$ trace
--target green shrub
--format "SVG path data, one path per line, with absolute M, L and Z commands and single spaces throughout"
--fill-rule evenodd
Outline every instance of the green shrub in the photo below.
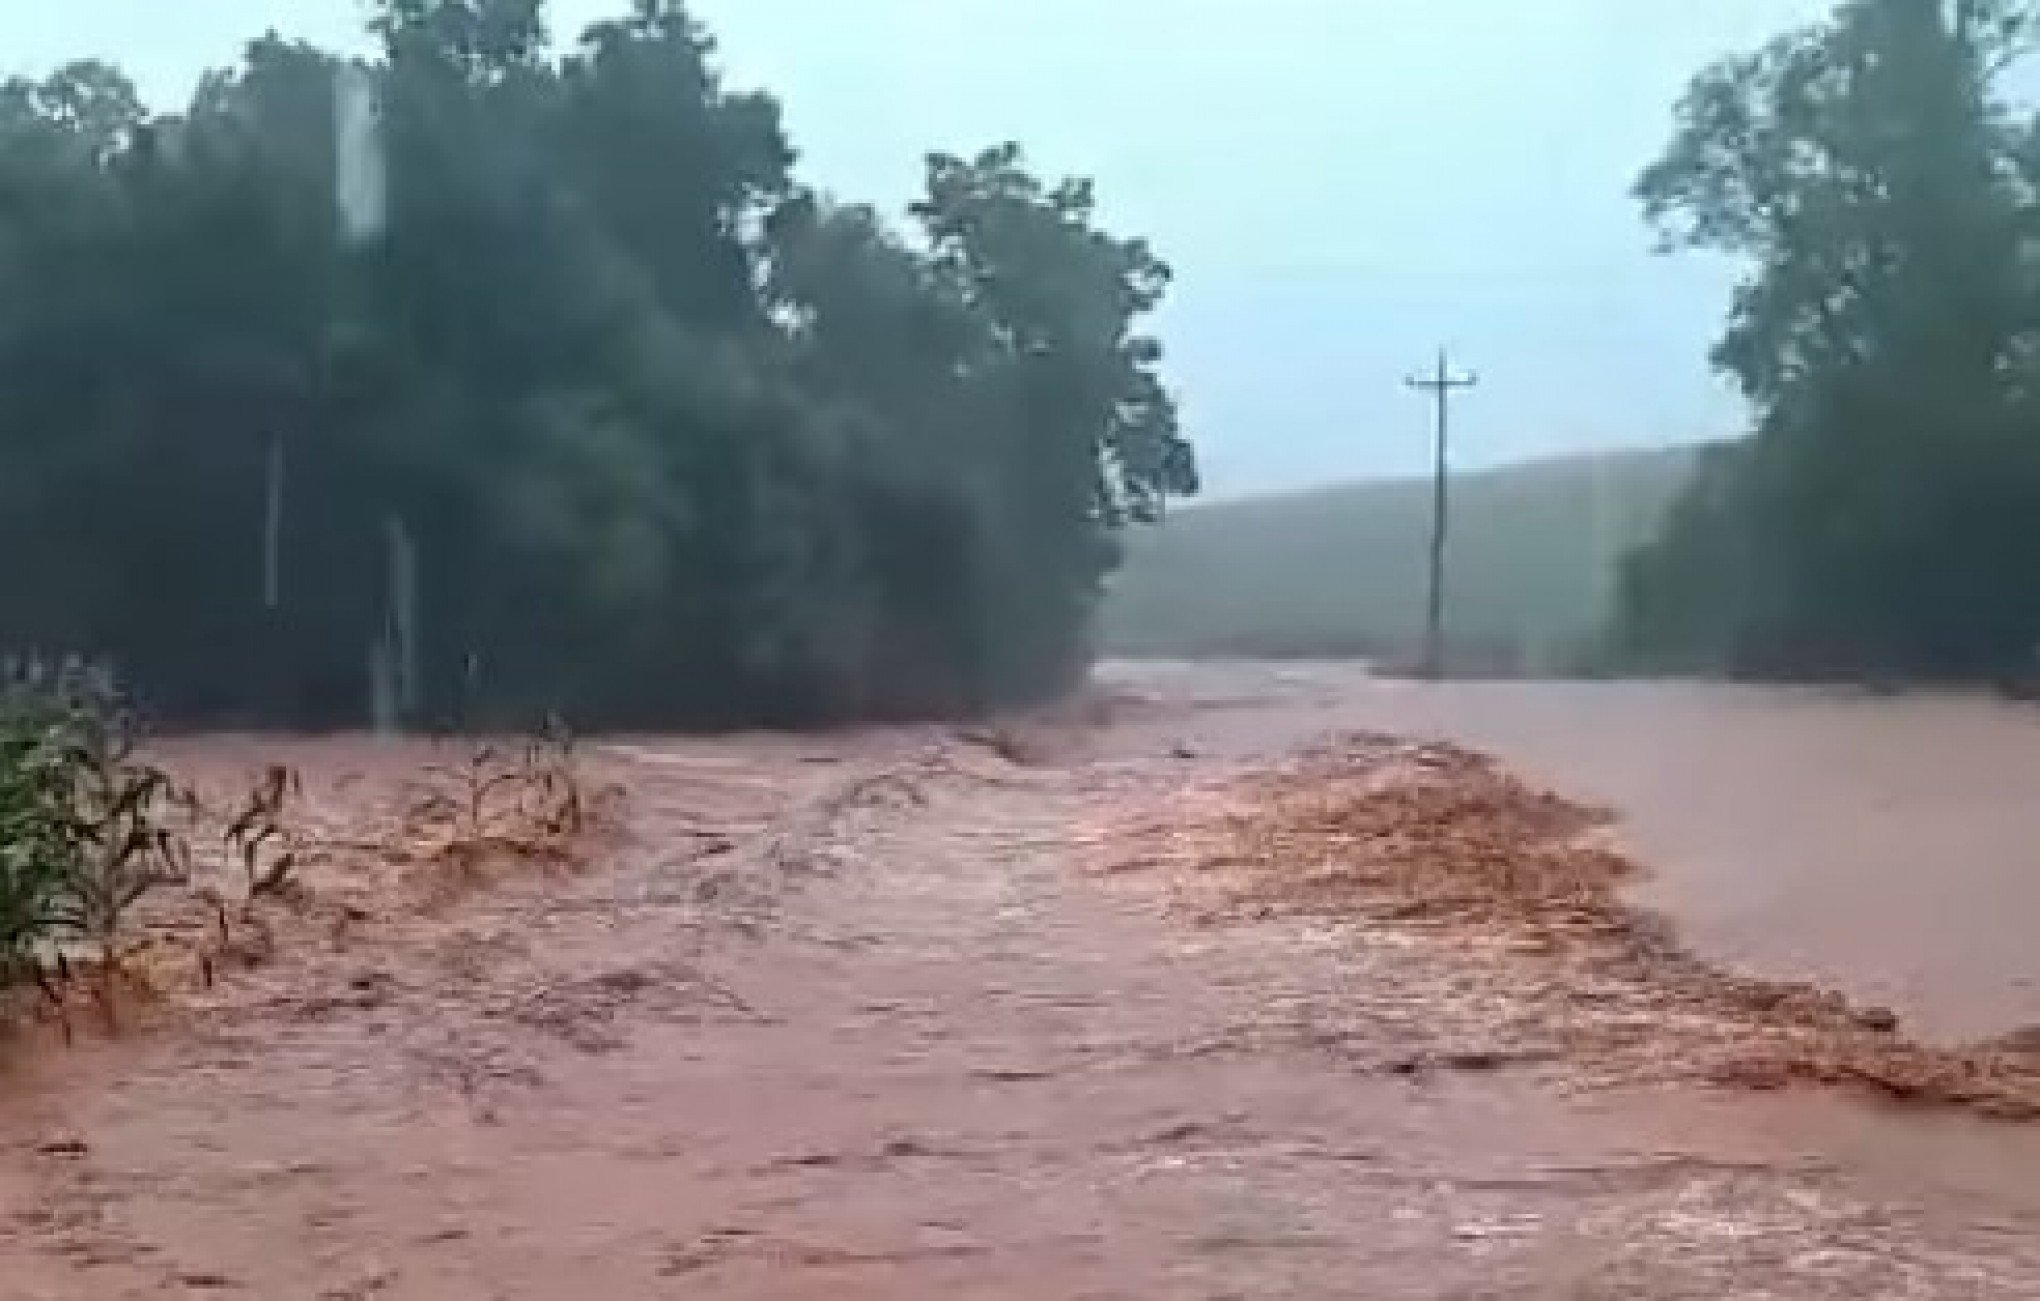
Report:
M 165 773 L 135 758 L 135 728 L 109 673 L 75 660 L 56 666 L 17 660 L 0 665 L 0 979 L 40 978 L 42 950 L 50 944 L 79 940 L 95 943 L 109 971 L 119 963 L 119 943 L 129 912 L 150 890 L 187 877 L 184 843 L 169 830 L 165 813 L 176 792 Z

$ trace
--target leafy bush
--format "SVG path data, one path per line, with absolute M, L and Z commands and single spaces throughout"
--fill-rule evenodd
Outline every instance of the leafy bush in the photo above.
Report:
M 110 979 L 120 960 L 120 945 L 133 907 L 153 889 L 188 879 L 188 855 L 183 840 L 170 829 L 168 815 L 177 793 L 166 773 L 136 758 L 134 725 L 108 673 L 75 660 L 53 667 L 37 661 L 14 661 L 0 668 L 0 976 L 41 978 L 48 947 L 74 941 L 93 944 Z
M 0 967 L 13 974 L 32 957 L 33 946 L 56 926 L 65 884 L 71 873 L 76 850 L 69 824 L 69 792 L 73 782 L 72 718 L 60 695 L 10 664 L 0 680 Z

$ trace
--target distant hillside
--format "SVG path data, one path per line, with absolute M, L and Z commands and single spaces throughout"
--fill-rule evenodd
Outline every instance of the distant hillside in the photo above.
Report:
M 1407 656 L 1420 644 L 1424 621 L 1432 489 L 1429 481 L 1393 481 L 1183 508 L 1163 526 L 1131 538 L 1128 565 L 1116 579 L 1104 624 L 1107 652 L 1127 656 Z M 1683 447 L 1555 459 L 1455 478 L 1448 619 L 1457 650 L 1469 668 L 1551 670 L 1572 662 L 1592 643 L 1610 613 L 1617 563 L 1631 547 L 1653 535 L 1696 463 L 1700 448 Z

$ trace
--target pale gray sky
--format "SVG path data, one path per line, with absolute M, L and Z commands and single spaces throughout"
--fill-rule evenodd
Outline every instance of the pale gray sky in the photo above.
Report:
M 1654 257 L 1627 186 L 1668 135 L 1671 105 L 1689 75 L 1711 57 L 1753 44 L 1825 7 L 1819 0 L 852 0 L 697 0 L 695 10 L 719 34 L 731 83 L 766 87 L 783 99 L 807 178 L 844 196 L 898 208 L 913 193 L 923 152 L 1020 139 L 1043 170 L 1095 175 L 1111 221 L 1152 238 L 1179 270 L 1178 289 L 1160 327 L 1213 490 L 1224 495 L 1419 470 L 1426 464 L 1427 413 L 1400 380 L 1445 341 L 1482 373 L 1485 386 L 1464 405 L 1460 460 L 1480 464 L 1610 445 L 1690 439 L 1738 431 L 1746 417 L 1704 363 L 1727 297 L 1727 267 Z M 359 0 L 0 0 L 0 60 L 24 72 L 90 53 L 123 64 L 159 104 L 180 101 L 202 68 L 230 61 L 242 40 L 270 27 L 328 45 L 359 44 Z M 555 31 L 568 35 L 623 0 L 554 0 Z

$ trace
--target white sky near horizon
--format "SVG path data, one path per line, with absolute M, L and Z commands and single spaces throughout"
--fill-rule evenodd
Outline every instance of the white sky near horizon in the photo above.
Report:
M 915 191 L 923 153 L 1019 139 L 1043 172 L 1094 175 L 1109 223 L 1150 237 L 1179 274 L 1158 330 L 1216 496 L 1422 471 L 1428 462 L 1428 411 L 1401 381 L 1445 343 L 1484 379 L 1457 417 L 1459 463 L 1481 465 L 1603 447 L 1683 441 L 1740 432 L 1747 416 L 1706 364 L 1735 270 L 1703 259 L 1657 257 L 1628 189 L 1668 136 L 1674 99 L 1699 67 L 1823 11 L 1818 0 L 997 0 L 696 0 L 693 9 L 718 36 L 728 81 L 779 96 L 807 179 L 841 196 L 898 211 Z M 179 104 L 203 69 L 231 62 L 243 41 L 268 29 L 335 47 L 361 46 L 361 0 L 0 0 L 0 69 L 36 73 L 75 56 L 105 57 L 130 71 L 158 107 Z M 624 6 L 624 0 L 553 0 L 553 29 L 564 36 Z

